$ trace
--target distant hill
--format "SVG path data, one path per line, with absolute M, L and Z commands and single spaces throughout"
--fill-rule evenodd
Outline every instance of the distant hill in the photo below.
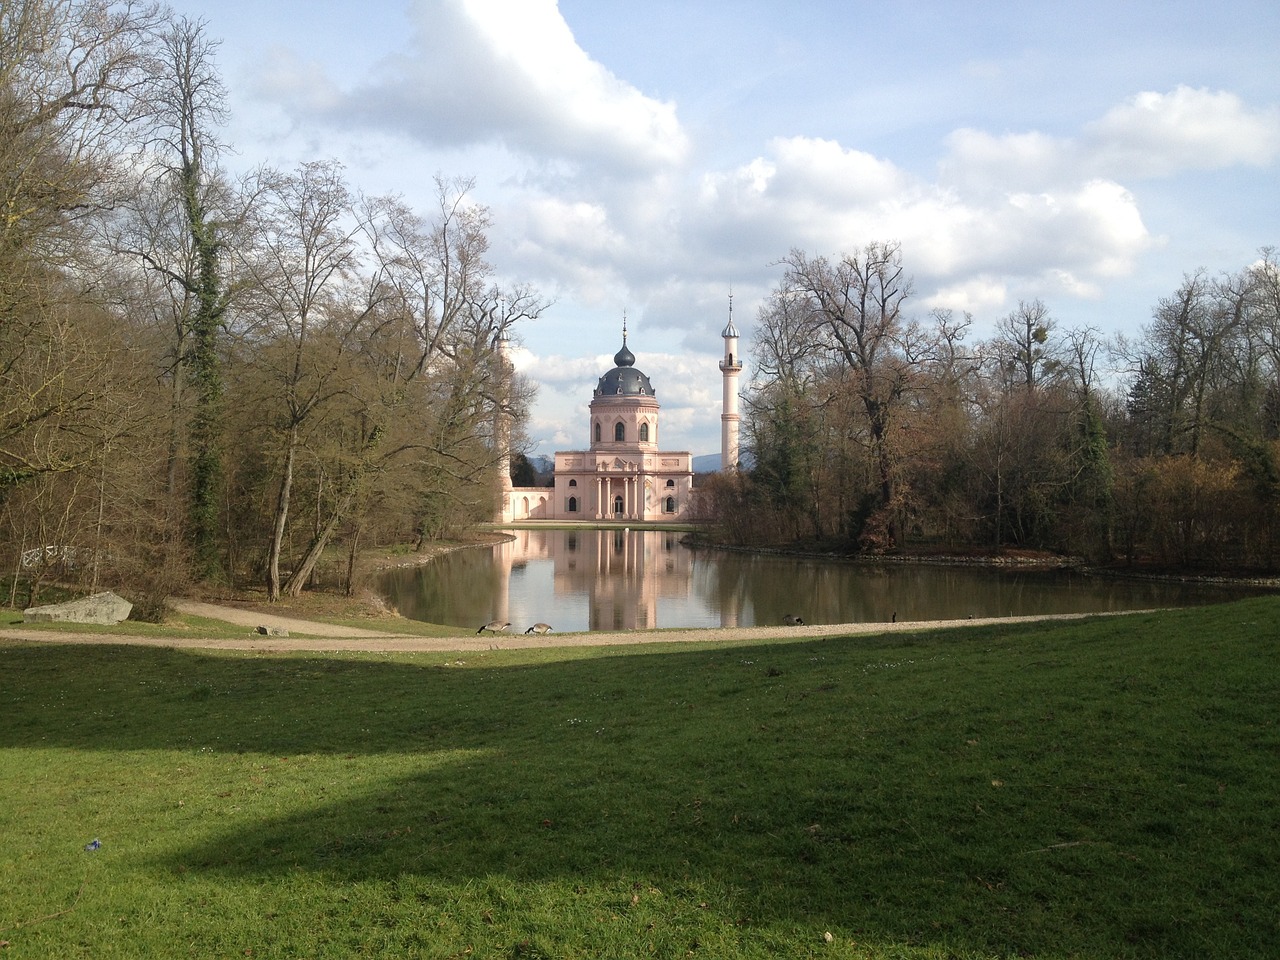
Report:
M 721 455 L 718 453 L 696 456 L 692 458 L 692 468 L 695 473 L 700 473 L 717 472 L 720 468 Z
M 718 472 L 720 468 L 720 453 L 695 456 L 692 462 L 694 473 L 703 473 Z M 743 470 L 750 470 L 754 464 L 754 459 L 750 452 L 743 449 L 740 453 L 740 465 Z

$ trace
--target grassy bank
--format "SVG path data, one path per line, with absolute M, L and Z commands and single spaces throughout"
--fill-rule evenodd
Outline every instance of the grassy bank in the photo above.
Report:
M 815 642 L 440 654 L 262 654 L 0 643 L 0 937 L 10 957 L 599 957 L 1274 957 L 1280 948 L 1280 721 L 1280 599 L 1157 614 Z

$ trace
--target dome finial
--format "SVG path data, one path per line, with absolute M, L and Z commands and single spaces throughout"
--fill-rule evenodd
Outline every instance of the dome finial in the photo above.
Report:
M 634 365 L 635 361 L 635 357 L 628 348 L 627 343 L 627 321 L 626 312 L 624 308 L 623 315 L 623 341 L 622 346 L 618 353 L 614 355 L 614 362 L 617 367 L 629 367 Z
M 722 332 L 721 336 L 726 339 L 731 338 L 737 338 L 739 334 L 733 322 L 732 316 L 733 306 L 733 297 L 732 286 L 730 285 L 728 300 L 728 320 L 726 326 Z
M 635 368 L 636 359 L 626 343 L 626 319 L 624 314 L 623 344 L 613 358 L 615 366 L 602 377 L 595 392 L 595 397 L 616 396 L 645 396 L 652 397 L 656 395 L 647 376 Z

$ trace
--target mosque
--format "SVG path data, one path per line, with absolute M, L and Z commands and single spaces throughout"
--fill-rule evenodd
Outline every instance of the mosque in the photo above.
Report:
M 589 404 L 587 449 L 555 452 L 553 487 L 514 487 L 510 480 L 509 458 L 504 456 L 499 467 L 503 485 L 497 521 L 544 520 L 596 522 L 611 521 L 679 521 L 693 518 L 693 458 L 689 451 L 662 451 L 660 447 L 658 399 L 649 377 L 635 366 L 637 360 L 627 345 L 627 332 L 624 318 L 622 348 L 613 356 L 614 367 L 601 376 Z M 739 461 L 738 379 L 743 367 L 738 351 L 738 332 L 733 323 L 730 303 L 730 317 L 722 333 L 725 354 L 719 364 L 723 383 L 721 422 L 721 470 L 735 469 Z M 498 340 L 499 355 L 509 364 L 509 341 Z M 495 433 L 500 442 L 510 433 L 499 425 Z

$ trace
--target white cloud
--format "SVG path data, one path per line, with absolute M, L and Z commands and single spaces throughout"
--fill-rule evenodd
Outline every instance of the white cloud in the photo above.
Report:
M 1235 96 L 1178 88 L 1168 94 L 1135 96 L 1069 138 L 1033 131 L 1000 136 L 969 128 L 948 136 L 936 181 L 913 175 L 888 159 L 823 138 L 795 136 L 771 139 L 759 154 L 721 170 L 688 170 L 686 181 L 599 184 L 579 178 L 564 195 L 534 192 L 517 197 L 513 206 L 527 254 L 574 277 L 577 298 L 616 309 L 627 305 L 661 329 L 682 331 L 680 346 L 703 351 L 724 318 L 712 304 L 731 283 L 741 290 L 769 288 L 778 278 L 777 262 L 792 246 L 827 255 L 855 249 L 875 239 L 900 241 L 923 307 L 942 305 L 979 314 L 1006 310 L 1012 298 L 1041 296 L 1096 300 L 1117 280 L 1134 274 L 1143 255 L 1157 246 L 1128 180 L 1157 169 L 1184 169 L 1194 164 L 1269 162 L 1275 160 L 1275 111 L 1246 109 Z M 739 325 L 751 326 L 751 304 L 740 298 Z M 1208 150 L 1207 140 L 1230 141 Z
M 610 356 L 607 361 L 603 357 L 554 355 L 540 356 L 530 353 L 523 360 L 522 372 L 535 373 L 540 382 L 556 389 L 578 389 L 584 383 L 591 384 L 613 365 Z M 592 344 L 581 344 L 589 349 Z
M 614 172 L 638 175 L 680 162 L 689 147 L 673 104 L 649 98 L 590 58 L 578 45 L 553 0 L 421 0 L 414 7 L 416 30 L 409 53 L 388 57 L 377 69 L 376 77 L 341 92 L 317 67 L 281 57 L 263 81 L 293 112 L 345 125 L 397 130 L 427 144 L 455 147 L 475 143 L 498 143 L 535 157 L 607 164 Z
M 721 379 L 716 356 L 678 354 L 646 349 L 656 338 L 642 334 L 632 336 L 629 343 L 637 357 L 637 367 L 650 376 L 659 402 L 661 423 L 659 440 L 664 449 L 691 450 L 699 454 L 715 450 L 718 443 L 721 394 Z M 530 422 L 529 433 L 544 451 L 551 449 L 581 449 L 589 444 L 587 411 L 597 379 L 613 367 L 613 353 L 584 357 L 522 355 L 519 350 L 512 352 L 518 367 L 535 376 L 545 389 L 538 396 L 537 413 Z
M 1169 93 L 1143 92 L 1109 111 L 1103 118 L 1086 128 L 1083 147 L 1093 164 L 1120 176 L 1167 176 L 1186 170 L 1215 169 L 1240 164 L 1260 166 L 1274 162 L 1280 154 L 1280 109 L 1249 110 L 1235 94 L 1179 86 Z
M 258 95 L 291 104 L 307 113 L 320 113 L 340 107 L 344 95 L 328 76 L 322 62 L 302 60 L 294 51 L 284 48 L 275 48 L 269 52 L 264 65 L 257 75 L 255 84 Z
M 910 180 L 891 163 L 863 151 L 845 148 L 835 141 L 802 137 L 791 137 L 772 140 L 769 146 L 776 158 L 776 172 L 770 187 L 782 198 L 808 198 L 817 195 L 845 204 L 873 204 L 887 196 L 893 196 L 911 188 Z
M 975 276 L 966 280 L 940 288 L 925 299 L 925 307 L 930 310 L 937 308 L 951 309 L 959 313 L 979 314 L 988 313 L 999 309 L 1008 299 L 1008 287 L 1003 281 L 987 276 Z
M 616 267 L 626 260 L 627 241 L 623 234 L 611 221 L 612 211 L 603 202 L 543 194 L 527 195 L 504 213 L 504 233 L 509 238 L 506 259 L 515 259 L 529 275 L 547 278 L 547 282 L 572 290 L 575 298 L 589 304 L 604 304 L 617 299 L 619 290 L 625 287 Z
M 962 233 L 955 240 L 968 249 L 968 256 L 958 266 L 961 273 L 978 267 L 1011 275 L 1042 275 L 1052 271 L 1077 277 L 1077 285 L 1083 277 L 1098 279 L 1122 275 L 1133 269 L 1137 257 L 1151 244 L 1134 197 L 1120 185 L 1096 179 L 1065 190 L 1010 194 L 1003 203 L 985 210 L 982 224 L 967 236 Z
M 962 127 L 946 138 L 947 154 L 940 163 L 940 173 L 943 181 L 970 192 L 995 193 L 1032 189 L 1071 177 L 1074 165 L 1074 146 L 1068 141 L 1033 132 L 996 136 L 984 131 Z
M 1034 190 L 1091 177 L 1122 180 L 1172 176 L 1184 171 L 1214 169 L 1237 165 L 1265 166 L 1280 157 L 1280 108 L 1250 109 L 1234 94 L 1180 86 L 1168 93 L 1144 92 L 1132 97 L 1084 127 L 1077 139 L 1053 137 L 1035 131 L 1000 135 L 967 128 L 955 131 L 946 139 L 948 153 L 939 166 L 944 180 L 967 190 Z
M 1072 277 L 1071 289 L 1095 292 L 1097 279 L 1125 274 L 1151 242 L 1132 194 L 1117 183 L 1099 179 L 1069 181 L 1037 190 L 1013 190 L 997 140 L 970 133 L 959 139 L 958 165 L 976 157 L 959 185 L 931 184 L 909 176 L 887 161 L 826 142 L 794 138 L 772 142 L 773 152 L 727 172 L 705 177 L 699 192 L 700 217 L 730 225 L 739 236 L 786 237 L 789 245 L 828 254 L 850 251 L 876 240 L 900 241 L 910 271 L 928 288 L 958 290 L 975 277 Z M 1010 154 L 1041 165 L 1052 152 L 1045 138 L 1019 138 Z M 1008 281 L 984 279 L 978 283 L 985 294 L 961 298 L 973 303 L 989 301 L 990 292 Z

